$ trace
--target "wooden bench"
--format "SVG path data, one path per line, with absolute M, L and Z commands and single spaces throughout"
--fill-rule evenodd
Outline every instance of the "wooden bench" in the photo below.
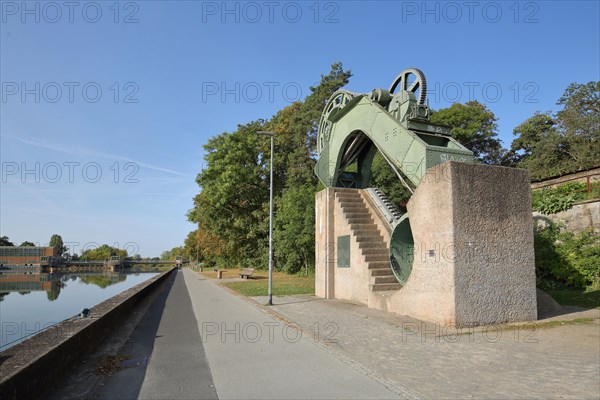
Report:
M 239 274 L 242 279 L 245 277 L 247 279 L 251 277 L 255 271 L 255 269 L 251 268 L 243 268 Z

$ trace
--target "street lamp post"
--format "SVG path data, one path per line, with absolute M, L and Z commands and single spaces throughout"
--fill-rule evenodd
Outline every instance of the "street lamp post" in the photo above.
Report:
M 272 300 L 272 283 L 273 261 L 272 231 L 273 221 L 273 166 L 274 144 L 274 132 L 262 131 L 258 131 L 257 133 L 262 135 L 269 136 L 271 141 L 270 179 L 270 191 L 269 214 L 269 262 L 268 285 L 268 301 L 267 305 L 273 305 Z

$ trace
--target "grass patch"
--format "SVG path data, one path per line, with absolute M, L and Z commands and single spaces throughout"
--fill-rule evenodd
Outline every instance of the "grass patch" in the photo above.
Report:
M 314 276 L 304 276 L 290 275 L 279 272 L 273 272 L 273 295 L 277 296 L 301 294 L 314 294 L 315 290 L 315 280 Z M 251 279 L 237 282 L 226 282 L 221 284 L 245 296 L 267 296 L 268 292 L 268 272 L 264 271 L 256 271 Z M 235 269 L 236 278 L 238 271 Z
M 578 318 L 571 320 L 554 320 L 537 323 L 533 323 L 508 327 L 507 326 L 506 330 L 517 329 L 529 329 L 533 330 L 538 329 L 560 327 L 558 326 L 577 325 L 581 325 L 593 323 L 596 320 L 592 318 Z
M 542 323 L 538 324 L 538 327 L 553 327 L 565 325 L 576 325 L 592 323 L 595 320 L 591 318 L 575 318 L 577 319 L 569 320 L 561 320 L 549 321 Z
M 600 308 L 600 289 L 544 289 L 544 291 L 557 301 L 560 305 L 568 305 L 589 308 Z

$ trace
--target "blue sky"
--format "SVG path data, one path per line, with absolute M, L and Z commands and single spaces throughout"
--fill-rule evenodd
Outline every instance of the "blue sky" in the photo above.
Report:
M 555 103 L 569 83 L 600 80 L 600 10 L 598 1 L 448 2 L 397 1 L 217 2 L 205 1 L 71 2 L 2 1 L 0 44 L 1 103 L 0 120 L 2 170 L 0 232 L 18 244 L 25 240 L 46 244 L 53 233 L 59 233 L 77 252 L 103 242 L 151 257 L 181 243 L 193 226 L 184 217 L 199 189 L 194 178 L 202 168 L 203 146 L 211 136 L 236 129 L 237 124 L 268 117 L 298 98 L 302 100 L 334 61 L 342 61 L 354 74 L 347 88 L 360 93 L 388 86 L 399 71 L 410 66 L 420 68 L 428 78 L 430 107 L 439 108 L 474 99 L 486 103 L 498 118 L 500 139 L 509 147 L 513 128 L 537 111 L 557 110 Z

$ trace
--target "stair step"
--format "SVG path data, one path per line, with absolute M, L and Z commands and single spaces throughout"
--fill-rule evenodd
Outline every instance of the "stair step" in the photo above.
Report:
M 355 206 L 366 207 L 366 206 L 362 199 L 354 199 L 338 198 L 338 200 L 342 205 L 343 206 Z
M 368 217 L 351 217 L 353 218 L 348 218 L 348 222 L 351 224 L 373 224 L 374 226 L 374 221 L 372 218 Z
M 365 260 L 366 262 L 379 261 L 387 261 L 389 264 L 389 253 L 388 255 L 386 251 L 386 254 L 366 254 L 365 256 Z
M 370 217 L 371 215 L 366 209 L 362 208 L 346 208 L 342 207 L 342 210 L 346 216 L 347 217 L 357 216 L 361 215 L 365 217 Z
M 354 230 L 354 235 L 356 238 L 365 237 L 375 236 L 379 236 L 380 240 L 383 240 L 380 235 L 380 232 L 376 229 L 362 229 L 359 231 Z
M 378 249 L 387 252 L 389 251 L 386 245 L 383 241 L 379 241 L 381 242 L 359 242 L 359 248 L 362 249 L 364 254 L 364 250 L 369 249 Z
M 371 218 L 371 214 L 366 211 L 362 210 L 352 209 L 343 209 L 344 217 L 348 220 L 352 218 Z
M 357 204 L 364 205 L 364 202 L 362 198 L 360 197 L 341 197 L 337 196 L 337 198 L 340 202 L 350 204 Z
M 399 283 L 387 283 L 383 284 L 371 284 L 370 287 L 371 291 L 382 291 L 393 290 L 397 290 L 402 288 L 402 285 Z
M 394 275 L 390 275 L 392 276 L 377 276 L 372 278 L 372 282 L 376 285 L 381 284 L 396 284 L 399 282 L 398 281 Z
M 366 205 L 362 202 L 352 202 L 340 201 L 340 204 L 343 209 L 350 209 L 354 210 L 367 211 L 368 209 Z
M 357 240 L 361 238 L 361 236 L 357 235 L 356 235 L 356 240 L 360 248 L 367 247 L 379 247 L 383 248 L 387 250 L 388 248 L 387 244 L 381 238 L 381 236 L 374 236 L 372 235 L 363 237 L 371 239 L 369 240 Z
M 383 243 L 383 238 L 378 233 L 374 233 L 368 234 L 369 233 L 365 234 L 359 235 L 357 233 L 356 238 L 356 239 L 358 243 L 376 242 L 379 243 L 379 242 Z
M 378 249 L 381 251 L 388 253 L 390 251 L 389 250 L 385 243 L 381 242 L 361 242 L 359 243 L 358 244 L 358 248 L 361 249 Z
M 354 209 L 367 210 L 367 207 L 361 202 L 352 202 L 340 201 L 340 204 L 343 209 Z
M 359 197 L 355 199 L 354 198 L 344 197 L 338 197 L 339 202 L 346 206 L 366 207 L 366 205 L 362 198 Z
M 383 269 L 387 269 L 391 271 L 391 265 L 388 258 L 384 261 L 371 261 L 368 266 L 368 269 L 371 270 Z
M 336 191 L 335 195 L 338 196 L 361 196 L 359 192 L 356 190 L 350 190 L 348 191 Z
M 394 276 L 392 271 L 391 268 L 387 267 L 389 268 L 384 268 L 370 269 L 370 272 L 372 277 L 379 276 Z
M 376 225 L 373 223 L 370 224 L 366 223 L 351 223 L 350 227 L 352 230 L 356 232 L 357 231 L 366 229 L 369 230 L 376 230 L 378 231 L 377 225 Z
M 389 257 L 389 250 L 385 247 L 370 247 L 368 248 L 361 248 L 363 254 L 366 255 L 382 255 L 386 257 Z

